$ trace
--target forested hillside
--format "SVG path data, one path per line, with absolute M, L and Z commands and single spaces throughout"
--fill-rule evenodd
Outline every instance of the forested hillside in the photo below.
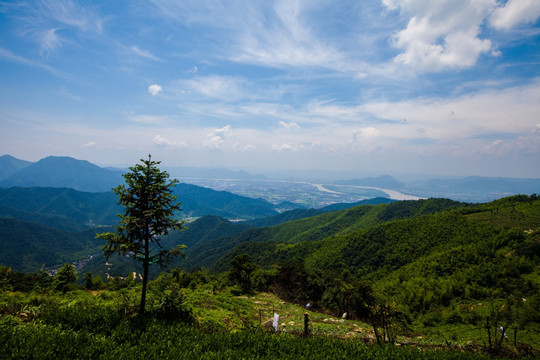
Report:
M 19 220 L 0 218 L 0 228 L 1 232 L 0 239 L 0 264 L 8 266 L 14 270 L 28 272 L 36 272 L 43 268 L 58 265 L 67 262 L 72 262 L 86 259 L 89 254 L 101 253 L 101 241 L 95 239 L 96 230 L 89 230 L 78 232 L 70 232 L 59 230 L 33 223 L 23 222 Z
M 13 187 L 6 189 L 0 189 L 0 204 L 3 217 L 35 222 L 45 226 L 68 230 L 80 230 L 95 226 L 116 224 L 118 220 L 116 215 L 122 210 L 117 204 L 117 197 L 112 191 L 99 193 L 83 192 L 66 188 L 41 187 L 35 188 Z
M 460 203 L 445 199 L 429 199 L 427 200 L 395 202 L 390 204 L 364 205 L 345 210 L 323 213 L 319 215 L 296 220 L 270 227 L 250 230 L 236 236 L 222 239 L 217 239 L 200 247 L 193 251 L 193 256 L 185 262 L 190 265 L 201 262 L 205 266 L 212 266 L 215 259 L 224 256 L 216 266 L 217 271 L 225 270 L 230 259 L 250 247 L 249 253 L 255 258 L 259 258 L 262 265 L 269 265 L 275 259 L 304 258 L 309 248 L 318 248 L 328 242 L 331 237 L 348 234 L 360 229 L 366 229 L 389 220 L 417 216 L 424 214 L 431 214 L 442 209 L 468 206 L 468 204 Z M 264 247 L 264 255 L 258 254 L 257 247 Z M 339 263 L 339 259 L 334 259 L 330 256 L 331 262 Z M 343 246 L 343 242 L 338 241 L 337 247 Z M 270 251 L 269 248 L 276 248 L 280 251 Z M 241 248 L 233 248 L 239 244 L 242 244 Z M 209 253 L 213 256 L 203 255 Z
M 218 272 L 228 269 L 233 259 L 244 253 L 248 254 L 253 262 L 266 269 L 280 269 L 280 275 L 272 281 L 282 295 L 291 300 L 309 302 L 341 311 L 358 311 L 353 291 L 362 293 L 366 283 L 379 296 L 394 304 L 418 326 L 429 326 L 445 324 L 478 324 L 489 311 L 497 311 L 493 304 L 511 306 L 517 314 L 511 315 L 498 314 L 519 323 L 521 328 L 540 329 L 539 297 L 540 283 L 540 199 L 534 195 L 506 198 L 486 204 L 472 205 L 434 199 L 412 202 L 398 202 L 388 205 L 364 206 L 345 211 L 321 215 L 265 229 L 252 230 L 230 239 L 228 243 L 235 245 L 217 261 L 214 269 Z M 215 243 L 217 249 L 225 244 L 222 238 Z M 483 304 L 475 311 L 476 304 Z

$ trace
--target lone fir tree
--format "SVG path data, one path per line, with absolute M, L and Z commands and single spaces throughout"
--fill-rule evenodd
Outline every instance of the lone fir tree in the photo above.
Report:
M 148 273 L 150 265 L 156 263 L 162 268 L 175 256 L 184 254 L 180 251 L 186 247 L 182 244 L 168 251 L 162 247 L 160 237 L 168 234 L 172 229 L 184 230 L 184 222 L 176 220 L 173 215 L 175 211 L 179 211 L 181 203 L 176 201 L 177 197 L 172 192 L 177 180 L 169 180 L 169 174 L 157 167 L 160 163 L 151 160 L 150 154 L 148 160 L 140 159 L 141 163 L 129 168 L 130 172 L 124 174 L 125 184 L 112 189 L 119 197 L 119 204 L 124 207 L 124 213 L 118 215 L 121 219 L 115 233 L 102 233 L 97 236 L 107 241 L 103 248 L 104 254 L 107 258 L 114 253 L 130 256 L 142 263 L 143 271 L 141 299 L 139 313 L 143 314 L 145 310 L 146 295 L 148 279 Z

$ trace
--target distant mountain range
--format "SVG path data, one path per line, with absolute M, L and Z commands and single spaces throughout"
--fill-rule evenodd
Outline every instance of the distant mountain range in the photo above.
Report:
M 12 156 L 8 155 L 0 156 L 0 180 L 5 178 L 16 172 L 21 169 L 26 167 L 32 164 L 31 162 L 18 159 Z
M 69 157 L 62 157 L 50 156 L 33 163 L 24 165 L 18 160 L 14 162 L 13 158 L 1 159 L 0 164 L 1 169 L 10 162 L 19 167 L 15 170 L 9 171 L 9 166 L 7 176 L 0 178 L 0 187 L 11 187 L 15 186 L 28 187 L 66 187 L 81 191 L 97 192 L 108 191 L 117 186 L 123 182 L 122 172 L 118 171 L 113 171 L 99 167 L 87 161 L 74 159 Z M 0 171 L 0 174 L 7 171 Z
M 18 159 L 8 155 L 0 156 L 0 187 L 62 187 L 89 192 L 102 192 L 109 191 L 123 182 L 122 170 L 110 168 L 103 168 L 82 160 L 78 160 L 68 157 L 49 156 L 34 163 Z M 404 182 L 386 174 L 378 177 L 372 177 L 335 181 L 335 186 L 368 187 L 399 191 L 408 194 L 426 198 L 431 197 L 445 197 L 460 201 L 477 202 L 485 202 L 511 195 L 540 193 L 540 178 L 529 179 L 502 177 L 484 177 L 478 176 L 462 177 L 438 178 Z M 264 176 L 250 174 L 244 171 L 233 171 L 225 169 L 210 169 L 191 167 L 164 167 L 172 177 L 182 180 L 199 179 L 230 179 L 251 181 L 256 180 L 266 180 Z M 282 210 L 291 210 L 302 206 L 289 203 L 284 203 L 274 208 Z M 224 212 L 216 215 L 228 217 L 227 210 L 223 208 Z

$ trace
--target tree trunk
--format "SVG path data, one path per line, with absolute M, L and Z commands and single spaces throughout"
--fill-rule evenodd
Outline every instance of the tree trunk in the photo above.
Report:
M 143 262 L 143 279 L 141 297 L 139 313 L 141 315 L 143 315 L 145 311 L 146 294 L 147 288 L 148 277 L 149 263 L 149 241 L 145 239 L 145 252 Z

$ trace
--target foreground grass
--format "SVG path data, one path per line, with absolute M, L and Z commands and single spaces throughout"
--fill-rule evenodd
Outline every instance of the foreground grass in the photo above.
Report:
M 263 293 L 252 297 L 234 296 L 227 291 L 215 294 L 207 288 L 186 291 L 183 297 L 184 305 L 192 309 L 194 323 L 189 325 L 175 319 L 159 320 L 152 316 L 141 318 L 132 313 L 137 308 L 138 292 L 134 290 L 95 292 L 76 291 L 65 294 L 45 293 L 0 293 L 0 358 L 7 359 L 248 359 L 487 359 L 484 355 L 471 351 L 448 350 L 443 347 L 435 347 L 427 339 L 421 344 L 413 346 L 387 346 L 365 345 L 366 338 L 370 338 L 371 328 L 366 324 L 333 317 L 309 311 L 311 337 L 302 336 L 304 308 L 287 303 L 272 295 Z M 274 312 L 280 314 L 279 332 L 267 330 L 262 325 L 269 320 Z M 150 295 L 149 300 L 149 311 L 160 307 L 161 297 Z
M 196 327 L 159 321 L 152 319 L 142 322 L 133 318 L 121 321 L 109 334 L 83 329 L 75 330 L 61 324 L 49 325 L 39 322 L 22 323 L 17 319 L 4 317 L 0 323 L 0 348 L 4 359 L 155 359 L 341 359 L 485 359 L 480 354 L 444 351 L 426 351 L 416 348 L 402 348 L 391 346 L 367 346 L 357 341 L 315 337 L 304 338 L 284 333 L 269 333 L 252 329 L 229 333 L 207 332 Z

